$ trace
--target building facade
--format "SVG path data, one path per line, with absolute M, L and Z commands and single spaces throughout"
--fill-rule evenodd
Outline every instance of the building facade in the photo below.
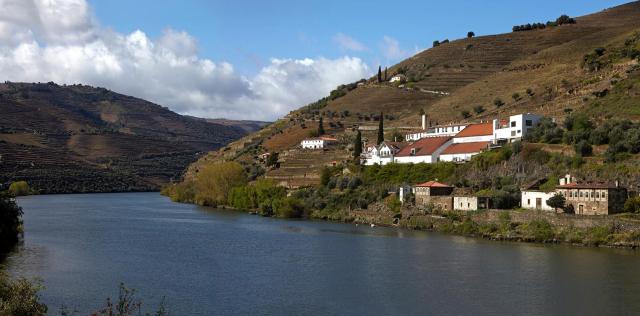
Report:
M 326 148 L 329 144 L 334 143 L 338 140 L 337 139 L 328 137 L 318 137 L 314 138 L 304 139 L 301 143 L 302 148 L 305 149 L 321 149 Z
M 465 162 L 470 161 L 473 156 L 478 154 L 483 151 L 488 150 L 489 142 L 485 141 L 486 142 L 459 143 L 452 144 L 442 151 L 439 157 L 439 161 L 452 162 Z
M 494 143 L 498 144 L 501 143 L 509 143 L 523 138 L 527 133 L 529 129 L 533 128 L 542 117 L 531 113 L 522 114 L 510 116 L 509 120 L 505 120 L 493 119 L 493 125 Z
M 394 162 L 399 163 L 433 163 L 438 161 L 438 158 L 441 152 L 451 144 L 452 138 L 450 137 L 430 137 L 421 139 L 413 143 L 407 145 L 398 152 L 394 158 Z

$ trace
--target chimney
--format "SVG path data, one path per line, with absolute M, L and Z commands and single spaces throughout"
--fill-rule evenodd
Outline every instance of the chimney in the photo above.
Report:
M 425 130 L 427 129 L 427 123 L 426 114 L 423 114 L 421 118 L 422 120 L 422 129 Z

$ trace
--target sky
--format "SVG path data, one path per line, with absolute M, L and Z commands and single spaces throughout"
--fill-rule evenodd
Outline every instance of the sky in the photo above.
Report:
M 478 36 L 508 32 L 513 25 L 553 20 L 561 14 L 580 16 L 627 2 L 611 0 L 467 1 L 455 0 L 441 1 L 407 0 L 400 2 L 364 0 L 343 1 L 325 0 L 222 1 L 188 0 L 0 0 L 0 80 L 36 82 L 79 83 L 104 87 L 166 106 L 178 113 L 213 118 L 273 120 L 292 110 L 326 95 L 337 86 L 371 76 L 379 65 L 389 66 L 431 46 L 434 40 L 462 38 L 471 30 Z

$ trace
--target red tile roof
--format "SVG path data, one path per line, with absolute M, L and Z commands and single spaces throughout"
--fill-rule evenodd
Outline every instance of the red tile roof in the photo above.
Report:
M 425 138 L 408 145 L 400 150 L 400 152 L 396 155 L 397 157 L 408 156 L 423 156 L 430 155 L 447 142 L 453 138 L 449 137 L 431 137 L 429 138 Z M 415 154 L 412 154 L 412 149 L 415 149 Z
M 457 134 L 455 137 L 469 137 L 478 136 L 493 135 L 493 123 L 489 122 L 487 123 L 483 123 L 473 124 L 469 125 Z
M 474 153 L 478 153 L 487 148 L 489 142 L 471 142 L 469 143 L 456 143 L 451 145 L 444 150 L 440 155 L 451 154 L 457 154 Z
M 451 188 L 452 186 L 438 182 L 434 181 L 428 181 L 428 182 L 417 184 L 416 187 L 444 187 Z

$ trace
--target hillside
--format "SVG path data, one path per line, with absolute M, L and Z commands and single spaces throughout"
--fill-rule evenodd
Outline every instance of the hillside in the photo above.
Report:
M 254 123 L 232 122 L 221 124 L 179 115 L 159 105 L 104 89 L 81 85 L 63 86 L 52 83 L 0 83 L 0 184 L 5 185 L 11 181 L 25 180 L 34 188 L 44 193 L 155 190 L 177 176 L 203 152 L 216 149 L 260 127 Z
M 640 119 L 639 69 L 640 43 L 640 2 L 634 2 L 575 19 L 576 24 L 565 24 L 538 29 L 454 40 L 424 51 L 388 68 L 388 78 L 402 72 L 409 80 L 401 86 L 387 82 L 378 83 L 376 77 L 339 87 L 326 98 L 292 112 L 279 121 L 216 152 L 210 153 L 191 166 L 185 176 L 189 180 L 202 165 L 212 161 L 235 160 L 247 165 L 259 166 L 258 155 L 267 152 L 280 152 L 280 168 L 266 171 L 266 177 L 293 188 L 318 183 L 320 167 L 325 164 L 344 161 L 348 156 L 356 129 L 362 130 L 364 140 L 375 140 L 380 112 L 384 112 L 386 136 L 390 140 L 408 130 L 419 128 L 420 124 L 418 113 L 423 109 L 432 123 L 448 123 L 456 121 L 478 121 L 525 112 L 537 113 L 560 121 L 570 113 L 597 114 L 599 120 L 614 118 Z M 327 153 L 306 168 L 294 168 L 303 162 L 304 152 L 298 149 L 299 142 L 317 128 L 319 117 L 323 117 L 326 133 L 342 140 L 336 150 Z M 546 21 L 521 21 L 526 24 Z

